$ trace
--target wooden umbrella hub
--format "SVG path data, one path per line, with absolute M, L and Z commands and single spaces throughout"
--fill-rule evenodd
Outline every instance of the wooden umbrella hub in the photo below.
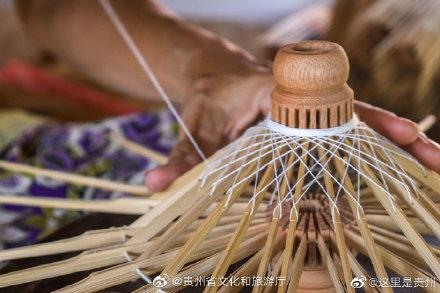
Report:
M 292 128 L 328 128 L 340 126 L 351 120 L 353 115 L 353 92 L 346 82 L 349 74 L 349 66 L 347 57 L 342 47 L 332 42 L 320 41 L 307 41 L 301 43 L 286 45 L 279 50 L 276 56 L 273 67 L 273 74 L 276 86 L 272 94 L 272 120 L 279 123 Z

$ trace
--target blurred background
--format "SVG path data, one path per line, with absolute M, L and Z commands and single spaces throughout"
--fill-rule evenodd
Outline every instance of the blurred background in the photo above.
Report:
M 418 122 L 430 114 L 437 115 L 439 95 L 440 43 L 440 3 L 435 0 L 412 1 L 408 0 L 312 0 L 281 0 L 271 1 L 257 0 L 224 1 L 210 0 L 161 0 L 164 4 L 188 20 L 224 36 L 243 47 L 263 61 L 272 59 L 277 49 L 284 44 L 307 39 L 327 39 L 340 43 L 348 53 L 351 65 L 350 85 L 354 88 L 357 98 L 385 108 Z M 23 33 L 14 11 L 13 2 L 9 0 L 0 0 L 0 107 L 3 111 L 7 109 L 20 109 L 30 113 L 63 121 L 97 121 L 104 118 L 149 109 L 155 109 L 161 105 L 113 93 L 91 82 L 64 63 L 38 47 Z M 439 128 L 436 124 L 428 133 L 437 141 L 440 137 Z

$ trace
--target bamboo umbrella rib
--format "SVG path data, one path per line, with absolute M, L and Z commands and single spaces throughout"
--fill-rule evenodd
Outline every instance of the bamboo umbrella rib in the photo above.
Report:
M 199 192 L 200 191 L 198 185 L 199 181 L 199 177 L 204 168 L 204 163 L 201 163 L 189 171 L 179 178 L 165 191 L 161 193 L 161 197 L 165 198 L 162 202 L 148 213 L 131 224 L 132 227 L 146 226 L 151 227 L 138 235 L 135 235 L 132 240 L 133 242 L 140 241 L 146 241 L 152 237 L 177 217 L 181 215 L 185 210 L 204 195 Z
M 366 215 L 366 218 L 369 224 L 373 224 L 379 227 L 383 228 L 388 229 L 395 232 L 401 232 L 400 228 L 397 225 L 392 219 L 389 215 Z M 431 234 L 431 232 L 429 228 L 419 219 L 415 218 L 407 218 L 408 221 L 415 230 L 419 233 L 423 235 L 427 235 Z
M 138 257 L 145 258 L 155 256 L 161 253 L 167 248 L 169 243 L 171 242 L 174 235 L 177 235 L 187 228 L 189 224 L 199 217 L 203 212 L 214 200 L 212 197 L 204 196 L 192 206 L 191 206 L 187 212 L 183 215 L 168 229 L 155 241 L 151 249 L 146 251 Z
M 368 226 L 367 220 L 362 210 L 355 204 L 353 199 L 355 194 L 355 191 L 352 183 L 348 177 L 344 177 L 344 168 L 343 166 L 346 162 L 342 159 L 338 157 L 333 157 L 333 162 L 337 172 L 340 177 L 344 178 L 343 183 L 346 188 L 351 195 L 347 197 L 353 213 L 354 215 L 358 214 L 355 218 L 368 250 L 368 254 L 372 262 L 376 274 L 379 278 L 386 279 L 387 275 L 382 261 L 376 249 L 376 245 L 373 238 L 372 234 Z M 384 291 L 391 292 L 391 288 L 384 288 Z
M 54 277 L 68 274 L 112 265 L 116 265 L 122 263 L 127 262 L 127 257 L 124 253 L 140 253 L 151 245 L 151 242 L 146 242 L 135 245 L 128 245 L 110 246 L 106 248 L 102 248 L 95 251 L 91 250 L 71 258 L 56 262 L 42 265 L 14 272 L 0 276 L 0 282 L 1 286 L 7 286 L 29 282 L 39 279 L 51 278 Z
M 254 237 L 244 241 L 240 246 L 237 255 L 234 257 L 233 262 L 238 262 L 251 255 L 258 251 L 264 243 L 264 235 L 258 235 Z M 196 267 L 198 264 L 191 266 L 187 269 L 182 270 L 181 272 L 177 274 L 178 277 L 183 278 L 186 276 L 206 276 L 213 271 L 215 265 L 218 261 L 221 256 L 221 253 L 217 253 L 219 254 L 214 255 L 215 260 L 202 273 Z M 158 288 L 151 288 L 153 286 L 149 285 L 139 289 L 138 292 L 144 292 L 145 288 L 150 288 L 147 292 L 155 293 Z M 168 293 L 168 290 L 174 286 L 169 286 L 164 288 Z M 199 261 L 199 264 L 203 263 L 207 260 Z M 230 289 L 234 287 L 226 287 Z
M 198 175 L 204 166 L 202 164 L 187 173 L 175 182 L 170 189 L 163 193 L 166 198 L 164 202 L 152 210 L 152 212 L 142 217 L 131 225 L 131 227 L 145 227 L 145 225 L 151 224 L 150 229 L 141 229 L 136 233 L 133 234 L 131 239 L 127 242 L 126 247 L 141 242 L 146 241 L 153 236 L 156 232 L 152 231 L 156 228 L 159 232 L 167 223 L 167 219 L 172 219 L 178 214 L 179 208 L 185 209 L 186 205 L 191 205 L 192 200 L 187 200 L 192 198 L 191 188 L 198 182 Z M 115 251 L 111 249 L 108 251 L 93 253 L 98 258 L 87 261 L 88 254 L 85 260 L 85 269 L 97 268 L 109 265 L 114 265 L 126 261 L 126 258 L 123 256 L 121 251 Z M 67 263 L 67 271 L 72 270 L 76 270 L 81 271 L 81 266 L 71 266 Z M 56 266 L 56 262 L 53 267 L 53 274 L 56 276 L 63 273 Z M 40 268 L 36 267 L 36 271 L 43 269 L 47 266 Z M 35 277 L 36 273 L 30 273 L 30 276 Z M 68 249 L 76 250 L 74 246 Z M 81 260 L 84 256 L 78 256 Z M 64 265 L 62 261 L 59 265 Z M 196 196 L 194 200 L 198 200 Z M 27 252 L 31 252 L 29 249 Z M 114 258 L 109 257 L 110 255 Z M 3 276 L 0 279 L 1 281 Z
M 409 200 L 405 190 L 404 190 L 400 184 L 396 183 L 395 179 L 385 179 L 396 191 L 396 195 L 400 196 L 401 199 L 404 200 L 411 209 L 418 217 L 431 231 L 433 235 L 440 239 L 440 224 L 437 219 L 435 219 L 431 213 L 425 207 L 421 205 L 417 197 L 413 197 L 411 201 Z
M 367 183 L 373 191 L 378 199 L 382 204 L 387 211 L 390 216 L 401 230 L 408 238 L 419 253 L 432 270 L 437 277 L 440 278 L 440 264 L 438 259 L 433 253 L 430 249 L 427 244 L 424 240 L 411 225 L 401 210 L 400 207 L 396 206 L 392 207 L 392 204 L 383 190 L 377 187 L 379 181 L 371 170 L 364 163 L 363 168 L 367 175 L 375 184 L 374 184 L 367 180 Z
M 342 265 L 344 278 L 346 284 L 349 284 L 353 278 L 348 259 L 347 251 L 348 251 L 345 241 L 343 231 L 339 210 L 335 209 L 333 214 L 334 218 L 334 227 L 336 235 L 337 243 L 338 250 Z M 326 171 L 324 174 L 324 179 L 326 190 L 332 200 L 336 202 L 336 198 L 333 186 L 333 182 Z M 328 171 L 327 164 L 326 165 L 328 159 L 325 156 L 323 149 L 320 147 L 318 150 L 319 155 L 322 159 L 324 168 Z M 354 288 L 347 286 L 347 292 L 354 292 Z
M 371 228 L 375 235 L 381 235 L 387 238 L 392 240 L 392 243 L 403 243 L 407 245 L 410 245 L 411 243 L 405 236 L 400 233 L 398 233 L 388 230 L 375 226 L 371 226 Z M 436 246 L 430 244 L 431 250 L 438 256 L 440 256 L 440 248 Z
M 243 213 L 242 218 L 240 222 L 236 227 L 233 234 L 228 243 L 228 245 L 222 255 L 221 259 L 218 262 L 212 274 L 213 279 L 218 281 L 220 277 L 223 277 L 232 261 L 239 246 L 242 240 L 244 235 L 249 227 L 249 223 L 251 219 L 250 209 Z M 218 285 L 214 286 L 205 288 L 205 292 L 215 292 Z
M 351 268 L 355 276 L 359 278 L 364 277 L 368 279 L 370 279 L 369 275 L 368 274 L 365 270 L 359 263 L 350 250 L 347 250 L 347 254 L 350 265 Z M 369 286 L 366 286 L 363 288 L 366 293 L 371 293 L 376 292 L 378 291 Z M 336 246 L 337 244 L 335 233 L 330 233 L 330 237 L 332 244 Z M 347 286 L 348 288 L 348 284 L 347 282 Z M 346 230 L 345 228 L 344 231 Z
M 282 255 L 283 251 L 282 250 L 276 251 L 276 247 L 274 247 L 273 252 L 274 256 L 271 261 L 270 266 L 271 270 L 269 270 L 269 272 L 268 277 L 274 279 L 272 280 L 276 280 L 280 273 L 283 261 Z M 269 293 L 274 292 L 279 282 L 276 282 L 275 285 L 268 284 L 264 289 L 263 293 Z
M 260 249 L 250 258 L 234 272 L 230 275 L 236 278 L 247 277 L 251 276 L 258 271 L 258 265 L 262 258 L 264 251 Z M 284 233 L 279 233 L 281 234 L 277 234 L 277 239 L 275 242 L 275 246 L 274 251 L 282 250 L 282 244 L 286 237 Z M 224 286 L 219 289 L 219 292 L 227 292 L 229 293 L 234 292 L 238 292 L 242 288 L 241 283 L 239 286 L 227 287 Z
M 155 273 L 156 273 L 165 267 L 167 263 L 179 253 L 179 249 L 176 249 L 158 256 L 152 258 L 141 260 L 136 260 L 120 266 L 93 273 L 88 277 L 74 284 L 57 291 L 60 292 L 93 292 L 124 283 L 138 278 L 139 277 L 135 270 L 137 268 L 145 271 L 146 276 Z M 223 235 L 215 239 L 206 240 L 196 249 L 192 251 L 188 258 L 189 262 L 191 262 L 208 257 L 224 249 L 227 242 L 231 235 Z M 251 229 L 246 237 L 250 242 L 243 242 L 246 244 L 253 241 L 260 242 L 263 236 L 260 229 Z M 258 246 L 253 248 L 257 249 Z
M 292 274 L 291 274 L 289 279 L 288 280 L 286 275 L 286 280 L 285 282 L 289 281 L 288 288 L 288 292 L 296 292 L 303 269 L 304 264 L 307 251 L 307 238 L 304 234 L 301 238 L 300 242 L 293 261 L 292 268 Z
M 249 225 L 253 218 L 264 196 L 264 193 L 260 193 L 260 195 L 256 198 L 255 202 L 249 202 L 247 209 L 243 212 L 242 219 L 236 229 L 221 259 L 215 269 L 212 275 L 213 278 L 216 279 L 225 275 L 228 268 L 244 235 L 249 227 Z M 274 168 L 271 164 L 266 170 L 257 187 L 257 192 L 261 191 L 268 181 L 273 175 Z M 213 286 L 210 291 L 216 291 L 217 286 Z
M 285 281 L 278 285 L 278 293 L 280 293 L 284 292 L 287 287 L 287 277 L 291 267 L 292 260 L 292 256 L 293 248 L 295 240 L 295 235 L 297 224 L 296 217 L 289 222 L 289 224 L 287 232 L 287 238 L 285 246 L 282 257 L 283 260 L 282 265 L 281 272 L 280 276 L 285 278 Z
M 184 265 L 187 257 L 191 252 L 203 239 L 215 225 L 220 219 L 226 211 L 230 208 L 231 204 L 227 205 L 228 202 L 234 202 L 242 193 L 244 189 L 247 185 L 251 179 L 244 180 L 244 181 L 232 191 L 230 198 L 225 197 L 222 201 L 217 207 L 208 217 L 205 221 L 197 230 L 191 238 L 185 245 L 181 250 L 176 258 L 165 267 L 163 274 L 170 276 L 175 275 Z M 251 170 L 254 165 L 252 163 L 248 170 L 244 171 L 240 177 L 239 175 L 239 180 L 246 177 Z
M 406 241 L 402 242 L 396 241 L 387 237 L 373 232 L 373 235 L 376 241 L 384 247 L 392 251 L 397 254 L 401 257 L 409 259 L 417 266 L 426 270 L 429 270 L 429 268 L 424 260 L 417 252 L 412 246 L 410 242 Z
M 87 212 L 95 212 L 110 213 L 132 215 L 142 215 L 148 212 L 154 206 L 158 205 L 159 201 L 146 199 L 134 198 L 122 198 L 111 200 L 88 200 L 70 199 L 52 198 L 44 197 L 24 196 L 4 195 L 0 195 L 0 204 L 6 204 L 24 206 L 31 206 L 45 208 L 52 208 L 74 210 L 79 210 Z
M 167 156 L 164 155 L 158 152 L 129 140 L 118 134 L 114 133 L 112 133 L 111 137 L 113 141 L 120 145 L 126 149 L 129 150 L 134 153 L 145 157 L 150 159 L 162 165 L 162 164 L 166 164 L 168 160 Z
M 428 115 L 425 117 L 420 121 L 419 122 L 417 126 L 418 126 L 418 130 L 421 132 L 425 132 L 432 128 L 436 122 L 437 120 L 436 116 L 431 114 L 432 115 Z
M 279 218 L 273 218 L 268 232 L 266 242 L 263 251 L 262 259 L 261 259 L 257 273 L 257 277 L 259 277 L 263 278 L 266 276 L 266 272 L 269 265 L 270 260 L 272 257 L 274 246 L 276 239 L 277 234 L 279 231 L 278 227 L 279 223 Z M 263 286 L 254 286 L 253 291 L 253 292 L 258 293 L 262 291 L 263 290 Z
M 150 193 L 145 186 L 135 186 L 127 184 L 122 183 L 118 183 L 96 178 L 90 177 L 58 171 L 52 170 L 11 162 L 0 160 L 0 168 L 14 172 L 19 172 L 33 175 L 46 177 L 66 182 L 73 184 L 98 188 L 111 191 L 120 192 L 136 195 L 148 196 Z
M 381 246 L 377 244 L 377 250 L 381 256 L 388 268 L 401 276 L 416 278 L 420 278 L 425 279 L 430 276 L 425 274 L 416 268 L 415 266 L 411 265 L 401 258 L 392 252 Z M 364 242 L 361 236 L 349 230 L 344 230 L 347 237 L 351 242 L 355 248 L 361 252 L 362 254 L 366 254 L 367 252 Z M 436 281 L 436 286 L 423 288 L 428 292 L 434 293 L 438 291 L 437 287 L 440 286 L 440 282 Z
M 103 231 L 98 230 L 96 231 L 86 233 L 82 235 L 67 239 L 46 243 L 39 244 L 0 251 L 0 261 L 4 261 L 29 257 L 34 257 L 55 254 L 85 250 L 120 244 L 126 241 L 126 237 L 131 233 L 124 228 L 117 229 L 113 228 L 111 229 L 107 229 Z
M 64 260 L 14 272 L 0 276 L 0 287 L 29 282 L 39 279 L 50 278 L 67 274 L 115 265 L 126 263 L 128 260 L 126 254 L 140 254 L 151 246 L 154 242 L 151 241 L 130 245 L 125 244 L 116 246 L 111 244 L 107 247 L 105 247 L 95 250 L 90 250 L 71 258 Z M 250 235 L 260 233 L 266 229 L 267 224 L 251 227 Z M 174 244 L 181 245 L 189 238 L 189 233 L 180 238 L 173 237 Z M 217 239 L 230 237 L 230 234 L 217 236 Z M 90 275 L 91 281 L 93 280 L 93 275 Z M 212 235 L 217 233 L 213 230 Z M 217 240 L 209 239 L 214 242 Z
M 425 168 L 418 165 L 411 160 L 405 157 L 397 155 L 393 155 L 394 160 L 409 174 L 425 185 L 432 189 L 434 192 L 439 193 L 440 191 L 440 175 L 431 170 Z
M 336 292 L 340 293 L 344 293 L 345 292 L 344 288 L 341 283 L 338 276 L 336 267 L 329 252 L 325 243 L 321 235 L 318 235 L 318 247 L 324 262 L 330 275 L 332 281 L 335 288 Z

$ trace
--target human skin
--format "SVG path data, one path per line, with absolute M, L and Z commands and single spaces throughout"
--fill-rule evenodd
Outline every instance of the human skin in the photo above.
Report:
M 239 136 L 243 130 L 250 126 L 269 111 L 270 92 L 273 86 L 270 67 L 257 63 L 254 58 L 230 42 L 179 18 L 154 1 L 132 0 L 128 1 L 110 1 L 159 80 L 173 101 L 180 106 L 181 114 L 189 129 L 207 156 Z M 69 62 L 84 74 L 108 87 L 126 94 L 144 98 L 159 97 L 97 1 L 83 0 L 16 0 L 19 14 L 26 29 L 39 44 L 56 55 Z M 416 124 L 384 110 L 357 101 L 355 109 L 360 118 L 373 128 L 410 152 L 425 165 L 440 172 L 440 149 L 438 145 L 419 132 Z M 152 191 L 162 191 L 179 176 L 202 160 L 187 139 L 181 133 L 180 140 L 172 152 L 168 163 L 147 172 L 145 180 L 147 187 Z

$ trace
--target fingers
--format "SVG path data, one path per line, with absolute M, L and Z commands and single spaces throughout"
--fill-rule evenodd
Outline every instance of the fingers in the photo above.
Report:
M 418 129 L 416 124 L 410 120 L 399 117 L 390 112 L 377 107 L 372 106 L 368 104 L 360 102 L 355 102 L 355 110 L 361 120 L 381 134 L 385 136 L 397 144 L 403 146 L 414 143 L 418 137 Z
M 189 170 L 192 166 L 191 164 L 185 161 L 169 163 L 165 164 L 167 165 L 160 166 L 151 170 L 146 172 L 145 179 L 145 183 L 149 191 L 154 192 L 159 192 L 164 190 L 169 187 L 170 184 L 182 174 Z
M 417 138 L 415 142 L 405 147 L 406 150 L 410 153 L 424 165 L 429 168 L 438 173 L 440 173 L 440 146 L 436 143 L 429 139 L 423 134 L 420 134 L 418 138 Z
M 440 173 L 440 146 L 436 143 L 426 137 L 423 133 L 419 133 L 417 124 L 407 119 L 401 118 L 390 112 L 361 102 L 355 102 L 355 109 L 358 114 L 360 119 L 367 123 L 371 127 L 397 144 L 403 147 L 425 166 L 439 173 Z
M 201 161 L 201 159 L 190 143 L 186 139 L 177 144 L 172 153 L 169 161 L 166 165 L 159 166 L 151 170 L 146 172 L 145 177 L 145 183 L 148 189 L 152 192 L 159 192 L 164 190 L 169 187 L 173 181 L 186 172 Z

